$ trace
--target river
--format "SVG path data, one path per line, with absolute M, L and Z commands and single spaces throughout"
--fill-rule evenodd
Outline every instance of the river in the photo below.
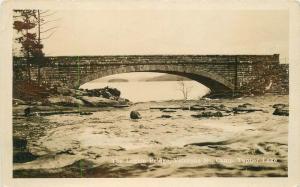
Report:
M 34 116 L 30 117 L 14 116 L 13 123 L 14 136 L 25 138 L 28 142 L 28 150 L 38 158 L 25 163 L 14 163 L 14 177 L 125 177 L 271 177 L 286 177 L 288 162 L 288 116 L 274 116 L 272 105 L 279 103 L 288 104 L 288 96 L 265 95 L 258 97 L 248 97 L 233 99 L 227 99 L 178 101 L 140 102 L 126 108 L 108 108 L 97 111 L 90 115 L 66 114 L 43 116 Z M 191 116 L 202 111 L 184 110 L 179 109 L 166 112 L 149 107 L 176 106 L 189 106 L 196 104 L 203 106 L 218 106 L 222 105 L 229 108 L 235 107 L 248 102 L 252 107 L 262 109 L 262 111 L 238 114 L 230 113 L 222 117 L 204 118 L 196 118 Z M 180 93 L 174 94 L 176 83 L 167 82 L 165 88 L 151 92 L 152 100 L 164 90 L 180 98 Z M 149 94 L 146 88 L 141 87 L 131 92 L 127 92 L 124 96 L 130 98 L 130 94 L 134 95 L 141 94 Z M 140 111 L 142 119 L 136 120 L 130 119 L 129 115 L 132 110 Z M 140 101 L 144 98 L 135 97 L 135 101 Z M 144 85 L 144 83 L 132 83 L 132 85 Z M 23 106 L 16 106 L 14 110 Z M 167 114 L 168 118 L 161 117 Z M 169 97 L 165 99 L 175 99 Z

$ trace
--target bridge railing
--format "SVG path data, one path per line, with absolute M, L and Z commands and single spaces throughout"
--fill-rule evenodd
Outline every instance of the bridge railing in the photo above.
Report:
M 148 64 L 192 64 L 219 64 L 248 63 L 279 63 L 279 56 L 275 54 L 276 55 L 145 55 L 137 56 L 139 55 L 119 56 L 56 56 L 48 57 L 50 64 L 57 66 L 66 66 L 79 65 L 121 65 Z M 26 59 L 19 57 L 15 57 L 13 61 L 13 65 L 22 65 L 26 64 Z

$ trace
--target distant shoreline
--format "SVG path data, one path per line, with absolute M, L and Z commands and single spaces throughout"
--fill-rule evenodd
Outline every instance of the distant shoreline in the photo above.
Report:
M 125 79 L 110 79 L 106 82 L 129 82 L 129 80 Z
M 175 75 L 169 74 L 164 74 L 164 75 L 149 77 L 151 78 L 143 78 L 131 80 L 132 79 L 118 78 L 113 78 L 106 80 L 102 80 L 104 79 L 97 81 L 98 80 L 92 81 L 93 83 L 100 82 L 118 83 L 119 82 L 155 82 L 172 81 L 194 81 L 188 78 Z

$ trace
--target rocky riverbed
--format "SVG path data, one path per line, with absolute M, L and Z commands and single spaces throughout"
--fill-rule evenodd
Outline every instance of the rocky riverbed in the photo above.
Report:
M 173 101 L 136 103 L 123 108 L 108 106 L 87 106 L 83 105 L 73 106 L 36 106 L 37 115 L 24 116 L 24 109 L 29 105 L 14 105 L 13 133 L 14 137 L 14 177 L 169 177 L 212 177 L 216 176 L 225 177 L 287 177 L 288 131 L 288 96 L 265 95 L 265 96 L 248 97 L 232 99 L 203 99 L 195 101 Z M 129 114 L 134 110 L 141 116 L 137 119 L 131 119 Z M 63 111 L 60 113 L 53 113 L 45 116 L 41 111 L 50 112 Z

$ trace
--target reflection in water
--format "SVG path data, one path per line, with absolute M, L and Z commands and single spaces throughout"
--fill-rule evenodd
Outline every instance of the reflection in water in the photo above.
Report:
M 156 101 L 177 100 L 181 100 L 185 98 L 182 92 L 184 86 L 180 83 L 184 83 L 185 90 L 189 93 L 187 95 L 187 99 L 198 99 L 204 95 L 209 92 L 209 88 L 208 88 L 201 84 L 195 81 L 162 81 L 142 82 L 138 82 L 90 82 L 85 84 L 80 87 L 84 89 L 89 89 L 102 88 L 107 86 L 116 88 L 121 91 L 121 97 L 129 99 L 130 101 L 137 102 Z

